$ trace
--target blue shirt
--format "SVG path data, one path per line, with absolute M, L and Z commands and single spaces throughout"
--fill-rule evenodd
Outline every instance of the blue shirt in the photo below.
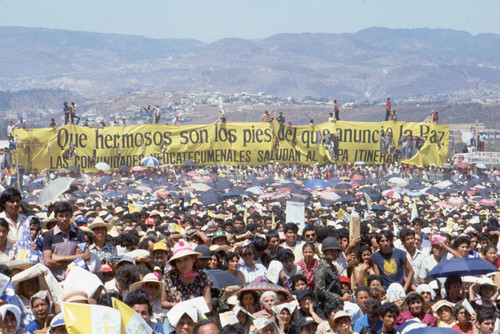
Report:
M 36 322 L 36 320 L 34 320 L 30 322 L 25 328 L 26 331 L 32 334 L 34 334 L 34 332 L 41 329 Z
M 373 328 L 367 314 L 364 315 L 364 316 L 359 319 L 355 322 L 353 331 L 356 333 L 358 333 L 365 327 L 369 327 Z M 377 331 L 381 329 L 382 327 L 382 322 L 379 318 L 374 329 Z
M 378 251 L 372 254 L 371 253 L 371 258 L 374 263 L 378 266 L 380 273 L 384 280 L 383 285 L 386 290 L 390 284 L 394 283 L 398 283 L 404 286 L 404 271 L 407 253 L 394 247 L 393 251 L 387 254 Z

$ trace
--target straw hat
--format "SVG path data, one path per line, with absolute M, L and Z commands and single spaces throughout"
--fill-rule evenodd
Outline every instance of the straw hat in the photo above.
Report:
M 494 288 L 496 288 L 496 286 L 492 280 L 492 279 L 485 277 L 477 280 L 477 281 L 473 288 L 474 294 L 479 294 L 479 289 L 480 291 L 481 286 L 490 286 Z
M 185 243 L 185 242 L 181 240 L 174 246 L 173 251 L 173 255 L 168 261 L 168 263 L 171 263 L 176 260 L 183 257 L 195 255 L 197 259 L 203 255 L 201 253 L 195 252 L 189 243 Z
M 112 225 L 107 223 L 105 223 L 103 219 L 99 217 L 96 217 L 93 221 L 88 227 L 88 228 L 92 230 L 99 227 L 105 227 L 107 231 L 108 233 L 112 227 Z
M 142 287 L 147 283 L 154 283 L 158 285 L 158 293 L 156 297 L 161 297 L 163 289 L 163 282 L 159 281 L 158 277 L 153 273 L 148 273 L 150 274 L 145 275 L 142 281 L 136 282 L 130 285 L 129 289 L 129 293 L 137 289 Z

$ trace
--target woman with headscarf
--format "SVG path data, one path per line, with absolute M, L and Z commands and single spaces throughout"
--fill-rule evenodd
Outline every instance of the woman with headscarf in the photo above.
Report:
M 279 305 L 273 306 L 272 310 L 275 316 L 275 323 L 277 323 L 281 334 L 296 333 L 296 328 L 294 325 L 293 316 L 295 308 L 295 304 L 291 303 L 284 303 Z
M 10 304 L 6 304 L 0 307 L 0 315 L 3 321 L 2 328 L 2 334 L 24 334 L 28 332 L 20 328 L 21 318 L 21 313 L 18 307 Z
M 169 309 L 178 303 L 184 301 L 200 296 L 204 298 L 210 310 L 211 308 L 211 296 L 210 289 L 213 283 L 205 272 L 198 270 L 195 265 L 197 258 L 201 256 L 201 253 L 195 252 L 190 245 L 180 240 L 173 248 L 173 255 L 168 262 L 173 268 L 167 272 L 164 277 L 165 282 L 162 297 L 162 307 Z
M 415 292 L 410 292 L 403 301 L 401 308 L 402 311 L 399 315 L 396 320 L 396 326 L 400 325 L 406 321 L 412 319 L 417 318 L 423 323 L 430 327 L 435 327 L 437 323 L 437 319 L 432 314 L 432 310 L 429 305 L 425 302 L 424 298 L 419 293 Z
M 41 290 L 31 297 L 31 308 L 34 315 L 35 319 L 29 323 L 26 327 L 26 331 L 32 334 L 36 331 L 41 330 L 45 328 L 49 325 L 50 303 L 50 296 L 48 290 Z

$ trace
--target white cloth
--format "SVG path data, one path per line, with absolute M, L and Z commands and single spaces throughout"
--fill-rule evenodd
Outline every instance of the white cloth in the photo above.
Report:
M 17 221 L 17 228 L 11 220 L 6 217 L 5 211 L 0 212 L 0 218 L 4 218 L 9 224 L 9 230 L 8 239 L 14 241 L 20 240 L 22 238 L 20 226 L 26 221 L 27 217 L 21 214 L 18 214 Z

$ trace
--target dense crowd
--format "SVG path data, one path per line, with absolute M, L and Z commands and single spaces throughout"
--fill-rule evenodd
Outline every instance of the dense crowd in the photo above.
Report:
M 0 280 L 2 333 L 71 333 L 62 311 L 66 304 L 81 303 L 113 307 L 115 299 L 121 301 L 137 312 L 155 333 L 384 333 L 405 333 L 420 327 L 450 328 L 462 334 L 499 332 L 498 250 L 500 231 L 498 220 L 500 174 L 498 170 L 480 169 L 470 166 L 463 168 L 413 167 L 396 164 L 384 166 L 352 165 L 232 167 L 228 166 L 208 167 L 185 166 L 176 168 L 90 173 L 63 171 L 24 175 L 23 190 L 7 187 L 0 196 Z M 49 184 L 63 175 L 75 178 L 69 190 L 40 206 L 38 199 Z M 303 206 L 304 221 L 292 221 L 287 201 Z M 483 271 L 452 270 L 478 259 Z

